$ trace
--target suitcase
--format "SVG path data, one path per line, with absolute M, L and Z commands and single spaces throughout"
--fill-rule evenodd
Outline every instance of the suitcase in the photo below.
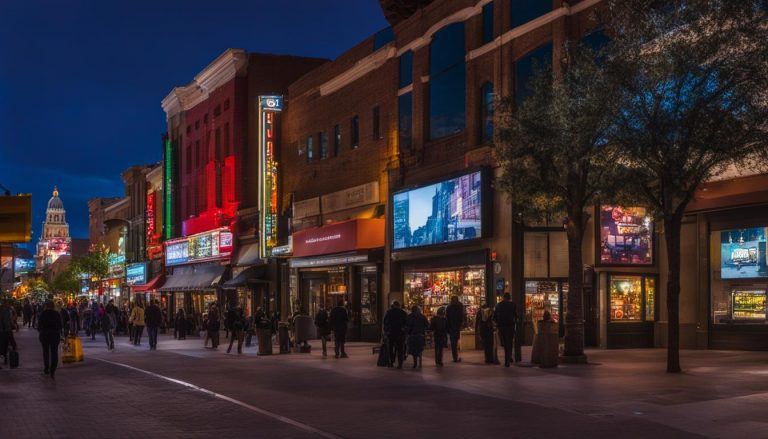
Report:
M 19 367 L 19 355 L 17 351 L 12 349 L 9 353 L 9 361 L 10 367 L 11 369 L 15 369 Z

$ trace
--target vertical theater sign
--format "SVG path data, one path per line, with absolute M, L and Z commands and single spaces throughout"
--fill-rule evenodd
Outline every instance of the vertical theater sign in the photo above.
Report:
M 268 258 L 271 254 L 271 249 L 277 245 L 278 197 L 278 164 L 276 160 L 277 126 L 277 120 L 283 106 L 283 96 L 259 96 L 259 131 L 260 153 L 259 166 L 260 182 L 259 199 L 260 221 L 260 235 L 259 250 L 261 258 Z

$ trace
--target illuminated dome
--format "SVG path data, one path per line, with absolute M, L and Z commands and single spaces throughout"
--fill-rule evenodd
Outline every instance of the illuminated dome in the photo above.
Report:
M 53 196 L 49 199 L 47 209 L 59 209 L 63 210 L 64 208 L 63 203 L 59 197 L 59 193 L 56 187 L 54 187 L 53 194 Z

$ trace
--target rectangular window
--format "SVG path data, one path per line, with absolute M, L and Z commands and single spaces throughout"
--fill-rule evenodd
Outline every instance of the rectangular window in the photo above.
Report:
M 356 150 L 359 146 L 359 118 L 356 114 L 351 120 L 350 126 L 351 136 L 350 134 L 351 140 L 351 148 Z
M 490 2 L 482 7 L 482 43 L 484 44 L 488 43 L 492 41 L 494 37 L 494 13 L 493 2 Z
M 229 123 L 224 124 L 224 141 L 223 139 L 224 153 L 225 157 L 231 155 L 230 150 L 231 152 L 230 145 L 230 136 Z
M 372 114 L 372 135 L 374 140 L 378 140 L 381 139 L 380 120 L 380 108 L 377 104 L 377 106 L 373 107 Z
M 399 56 L 399 88 L 402 88 L 412 84 L 413 56 L 413 51 L 408 51 Z
M 221 139 L 221 131 L 218 127 L 215 131 L 215 159 L 218 163 L 222 160 Z
M 334 127 L 334 157 L 338 157 L 341 149 L 342 135 L 340 127 L 337 123 Z
M 533 20 L 552 11 L 552 2 L 549 0 L 510 0 L 511 6 L 511 18 L 512 28 L 517 27 Z
M 537 70 L 552 64 L 553 47 L 551 42 L 537 49 L 520 59 L 515 64 L 515 101 L 518 106 L 531 94 L 530 83 Z
M 311 136 L 307 136 L 306 146 L 307 148 L 307 161 L 308 163 L 312 161 L 314 157 L 313 142 L 313 137 Z
M 655 307 L 655 278 L 641 275 L 610 275 L 609 280 L 610 322 L 631 322 L 654 321 L 655 308 L 649 308 L 649 304 Z
M 318 135 L 319 149 L 320 159 L 322 160 L 328 158 L 328 143 L 327 134 L 324 132 L 320 132 Z
M 645 208 L 639 207 L 600 206 L 599 227 L 600 251 L 599 262 L 603 264 L 624 265 L 653 265 L 653 221 Z
M 466 68 L 465 59 L 465 32 L 464 23 L 456 23 L 447 26 L 435 33 L 430 48 L 429 119 L 429 133 L 432 140 L 460 133 L 465 127 Z
M 412 93 L 409 92 L 398 97 L 398 143 L 400 152 L 407 150 L 409 150 L 412 146 L 413 102 Z

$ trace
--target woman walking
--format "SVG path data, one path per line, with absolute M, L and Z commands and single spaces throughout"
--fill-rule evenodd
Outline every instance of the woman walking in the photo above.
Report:
M 444 307 L 440 307 L 437 311 L 436 315 L 432 317 L 430 324 L 430 330 L 433 331 L 433 336 L 435 351 L 435 364 L 438 366 L 443 366 L 443 351 L 447 344 L 447 331 L 446 312 Z
M 407 345 L 409 354 L 413 356 L 413 368 L 422 368 L 422 356 L 425 345 L 425 333 L 429 326 L 427 318 L 423 315 L 419 306 L 413 305 L 411 314 L 407 317 L 407 332 L 408 336 Z
M 130 321 L 133 326 L 133 345 L 141 345 L 141 338 L 143 331 L 145 323 L 145 315 L 143 305 L 140 301 L 133 308 L 132 312 L 131 310 Z
M 174 333 L 175 338 L 182 340 L 186 339 L 187 327 L 187 322 L 184 310 L 180 308 L 175 316 L 174 327 L 175 330 Z
M 61 314 L 54 309 L 54 305 L 52 301 L 47 301 L 43 311 L 38 319 L 39 340 L 43 348 L 44 374 L 49 375 L 52 379 L 55 378 L 55 372 L 58 362 L 58 349 L 61 338 L 61 333 L 63 329 Z

